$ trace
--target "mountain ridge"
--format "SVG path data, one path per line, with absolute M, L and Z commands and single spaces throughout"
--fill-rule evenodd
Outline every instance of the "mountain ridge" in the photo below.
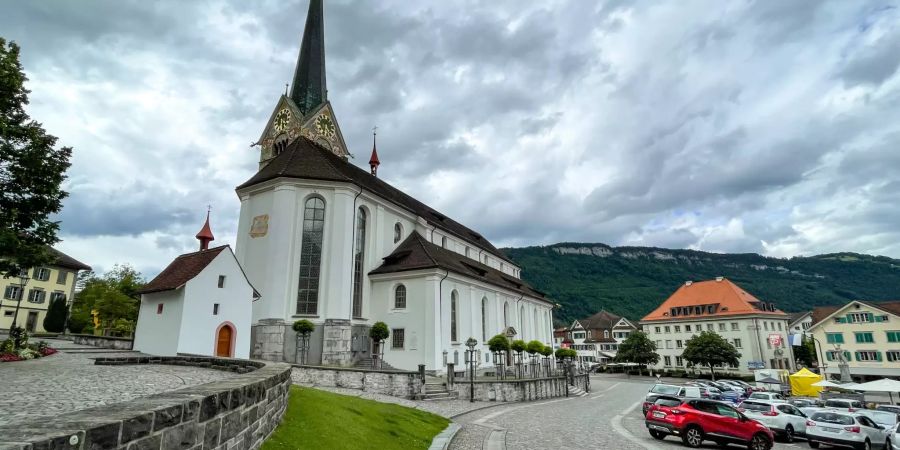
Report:
M 900 260 L 888 257 L 846 252 L 784 258 L 770 257 L 752 253 L 716 253 L 697 250 L 631 246 L 612 246 L 601 243 L 562 242 L 557 244 L 501 249 L 522 267 L 522 278 L 563 306 L 553 313 L 558 325 L 588 316 L 602 308 L 637 321 L 656 307 L 687 280 L 700 281 L 725 276 L 758 298 L 773 302 L 785 312 L 807 311 L 815 307 L 841 304 L 854 299 L 883 301 L 900 299 Z

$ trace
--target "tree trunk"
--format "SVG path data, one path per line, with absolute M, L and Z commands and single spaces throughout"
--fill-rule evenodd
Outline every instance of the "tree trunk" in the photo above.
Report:
M 711 375 L 711 380 L 714 381 L 715 381 L 715 377 L 713 365 L 711 364 L 708 366 L 710 367 Z

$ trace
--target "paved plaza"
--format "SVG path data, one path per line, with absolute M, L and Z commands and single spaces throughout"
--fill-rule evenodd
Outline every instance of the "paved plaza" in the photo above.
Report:
M 654 450 L 681 449 L 685 448 L 678 439 L 671 437 L 659 442 L 651 437 L 644 426 L 639 405 L 652 383 L 648 380 L 639 380 L 606 376 L 592 376 L 590 394 L 584 397 L 574 397 L 529 403 L 504 404 L 493 408 L 483 409 L 457 416 L 454 420 L 463 426 L 449 447 L 456 450 L 549 449 L 579 449 Z M 809 448 L 805 442 L 800 440 L 793 444 L 776 443 L 774 450 Z M 720 448 L 711 442 L 706 442 L 702 448 Z M 728 448 L 741 448 L 733 445 Z
M 51 347 L 63 349 L 60 353 L 43 358 L 18 362 L 0 363 L 0 425 L 25 424 L 44 416 L 52 417 L 62 413 L 130 400 L 136 398 L 218 380 L 231 376 L 229 372 L 186 366 L 150 365 L 95 366 L 93 358 L 123 355 L 95 348 L 77 345 L 67 341 L 52 341 Z

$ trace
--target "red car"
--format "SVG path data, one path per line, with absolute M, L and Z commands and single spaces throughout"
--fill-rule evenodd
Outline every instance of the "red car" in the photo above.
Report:
M 648 411 L 645 418 L 645 424 L 653 438 L 661 440 L 670 435 L 680 436 L 685 446 L 699 448 L 703 441 L 712 441 L 722 446 L 730 443 L 744 445 L 751 450 L 768 450 L 772 448 L 774 440 L 773 432 L 757 421 L 748 418 L 730 405 L 722 402 L 703 399 L 684 399 L 666 396 L 658 398 Z

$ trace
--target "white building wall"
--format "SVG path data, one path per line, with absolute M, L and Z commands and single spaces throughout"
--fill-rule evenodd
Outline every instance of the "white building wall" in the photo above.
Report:
M 217 327 L 227 322 L 233 325 L 235 333 L 233 358 L 249 358 L 250 350 L 250 329 L 253 304 L 253 287 L 247 283 L 238 264 L 230 252 L 226 248 L 195 277 L 187 282 L 183 290 L 183 317 L 187 319 L 181 322 L 178 352 L 214 356 L 215 352 Z M 225 283 L 223 288 L 217 288 L 219 275 L 225 275 Z M 219 303 L 218 314 L 213 315 L 215 303 Z
M 181 325 L 183 318 L 183 289 L 180 289 L 142 295 L 133 345 L 133 349 L 149 354 L 163 356 L 175 356 L 178 352 L 179 338 Z M 162 314 L 157 314 L 158 304 L 163 304 Z

